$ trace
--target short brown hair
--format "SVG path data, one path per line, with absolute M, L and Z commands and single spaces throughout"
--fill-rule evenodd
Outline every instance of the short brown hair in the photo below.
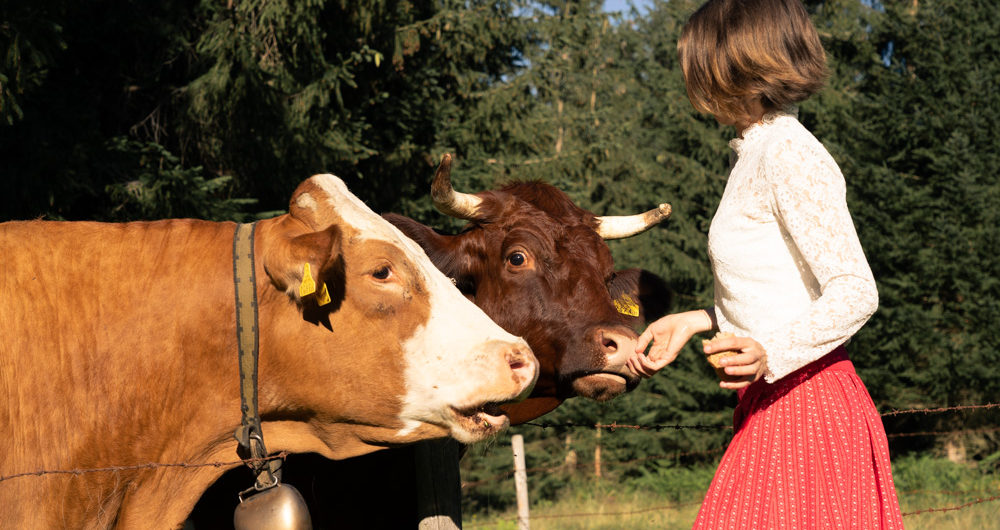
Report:
M 826 57 L 817 32 L 800 0 L 709 0 L 692 15 L 684 27 L 677 46 L 689 99 L 697 110 L 730 119 L 736 123 L 756 121 L 761 116 L 752 116 L 748 104 L 758 100 L 766 112 L 781 109 L 806 99 L 821 89 L 826 79 Z

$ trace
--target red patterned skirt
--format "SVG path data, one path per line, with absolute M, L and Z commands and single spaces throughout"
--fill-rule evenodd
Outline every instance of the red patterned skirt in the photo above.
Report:
M 735 435 L 722 459 L 694 524 L 694 529 L 902 529 L 903 524 L 892 476 L 886 435 L 879 413 L 842 346 L 771 385 L 760 379 L 742 392 L 734 416 Z

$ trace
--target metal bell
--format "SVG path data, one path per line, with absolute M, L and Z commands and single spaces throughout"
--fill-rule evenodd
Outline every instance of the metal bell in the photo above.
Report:
M 291 485 L 279 483 L 274 486 L 254 494 L 241 502 L 237 507 L 234 514 L 234 526 L 236 530 L 312 530 L 311 519 L 307 506 L 301 494 Z

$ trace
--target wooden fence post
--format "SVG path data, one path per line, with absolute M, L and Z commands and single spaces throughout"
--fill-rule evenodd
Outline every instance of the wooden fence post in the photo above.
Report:
M 422 441 L 415 446 L 415 457 L 418 530 L 456 530 L 461 528 L 461 489 L 459 465 L 459 443 L 452 439 Z
M 523 436 L 519 434 L 512 435 L 512 446 L 515 471 L 514 475 L 516 491 L 518 530 L 529 530 L 530 526 L 529 517 L 529 507 Z
M 601 446 L 600 442 L 601 438 L 601 427 L 598 425 L 596 428 L 596 444 L 594 452 L 594 461 L 595 475 L 598 479 L 603 475 L 601 470 L 602 466 L 601 461 Z
M 564 465 L 569 473 L 575 473 L 578 462 L 577 452 L 572 447 L 572 439 L 570 434 L 567 434 L 565 440 L 566 454 L 564 458 Z

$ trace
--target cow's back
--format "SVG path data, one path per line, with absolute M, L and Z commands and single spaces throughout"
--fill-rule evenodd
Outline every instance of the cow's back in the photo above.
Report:
M 3 298 L 0 310 L 0 422 L 5 434 L 0 440 L 0 476 L 37 471 L 136 465 L 164 452 L 173 431 L 182 432 L 188 417 L 175 406 L 196 399 L 199 385 L 212 384 L 205 375 L 231 368 L 215 355 L 226 341 L 233 341 L 222 314 L 232 311 L 231 224 L 174 219 L 160 222 L 117 224 L 28 221 L 0 224 L 0 292 Z M 99 504 L 109 514 L 126 491 L 116 498 L 87 498 L 87 488 L 127 478 L 129 471 L 81 476 L 51 475 L 24 477 L 0 482 L 0 520 L 20 520 L 18 511 L 31 510 L 41 522 L 45 511 L 58 510 L 64 499 Z M 3 500 L 14 490 L 38 489 L 37 504 L 28 507 Z M 183 355 L 184 351 L 206 352 L 200 356 Z M 57 498 L 45 498 L 41 492 L 53 485 L 48 494 Z M 73 526 L 80 521 L 62 520 L 62 524 Z

